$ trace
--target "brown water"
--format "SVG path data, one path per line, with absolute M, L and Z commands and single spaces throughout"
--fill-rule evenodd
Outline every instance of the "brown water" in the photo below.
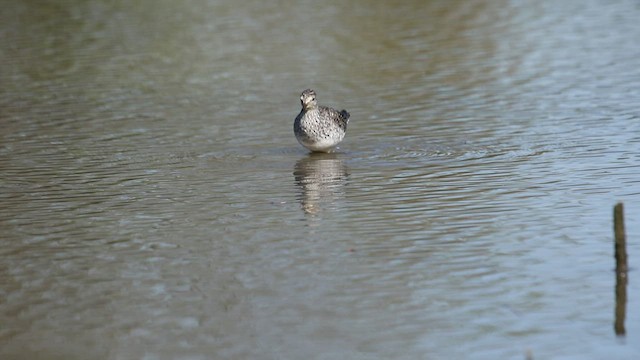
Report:
M 196 0 L 192 1 L 115 1 L 5 2 L 0 15 L 0 355 L 1 359 L 521 359 L 529 352 L 535 359 L 640 359 L 640 320 L 637 276 L 640 230 L 640 6 L 636 1 L 417 1 L 391 5 L 384 1 L 276 3 Z M 310 155 L 293 138 L 292 122 L 299 109 L 299 92 L 314 87 L 322 104 L 348 109 L 352 116 L 348 136 L 336 154 Z M 630 264 L 625 338 L 614 336 L 614 273 L 611 213 L 616 201 L 625 202 Z

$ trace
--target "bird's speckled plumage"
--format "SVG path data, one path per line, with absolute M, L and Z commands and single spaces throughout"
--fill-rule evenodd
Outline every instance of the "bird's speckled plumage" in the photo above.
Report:
M 294 133 L 299 143 L 303 146 L 312 151 L 319 152 L 330 152 L 337 144 L 343 140 L 345 136 L 350 115 L 346 110 L 338 111 L 332 108 L 317 105 L 316 94 L 311 88 L 303 91 L 300 97 L 302 109 L 294 121 Z

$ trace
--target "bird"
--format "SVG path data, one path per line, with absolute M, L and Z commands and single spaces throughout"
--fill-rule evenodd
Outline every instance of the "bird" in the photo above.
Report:
M 295 119 L 293 129 L 296 138 L 301 145 L 313 152 L 330 152 L 344 139 L 349 121 L 350 115 L 346 110 L 338 111 L 332 108 L 318 105 L 315 91 L 311 89 L 306 89 L 301 94 L 300 98 L 302 109 Z

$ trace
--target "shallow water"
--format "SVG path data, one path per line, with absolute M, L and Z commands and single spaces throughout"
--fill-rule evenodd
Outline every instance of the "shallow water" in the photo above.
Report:
M 636 2 L 432 1 L 390 6 L 383 2 L 271 4 L 269 2 L 181 1 L 10 3 L 0 12 L 0 200 L 0 356 L 12 359 L 524 359 L 527 353 L 538 359 L 637 359 L 640 355 L 640 305 L 636 275 L 640 233 L 640 46 L 639 7 Z M 322 104 L 348 109 L 352 116 L 348 136 L 335 154 L 307 154 L 291 133 L 301 90 L 314 87 Z M 614 335 L 615 283 L 611 213 L 615 202 L 625 202 L 630 267 L 625 338 Z

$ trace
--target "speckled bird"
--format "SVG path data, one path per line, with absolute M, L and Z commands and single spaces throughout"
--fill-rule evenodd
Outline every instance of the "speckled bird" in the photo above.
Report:
M 313 152 L 329 152 L 335 148 L 337 144 L 341 142 L 345 136 L 350 115 L 346 110 L 338 111 L 332 108 L 323 106 L 318 106 L 316 98 L 316 94 L 314 90 L 308 89 L 303 91 L 300 97 L 302 107 L 301 111 L 295 119 L 294 124 L 294 133 L 299 143 L 306 148 Z

